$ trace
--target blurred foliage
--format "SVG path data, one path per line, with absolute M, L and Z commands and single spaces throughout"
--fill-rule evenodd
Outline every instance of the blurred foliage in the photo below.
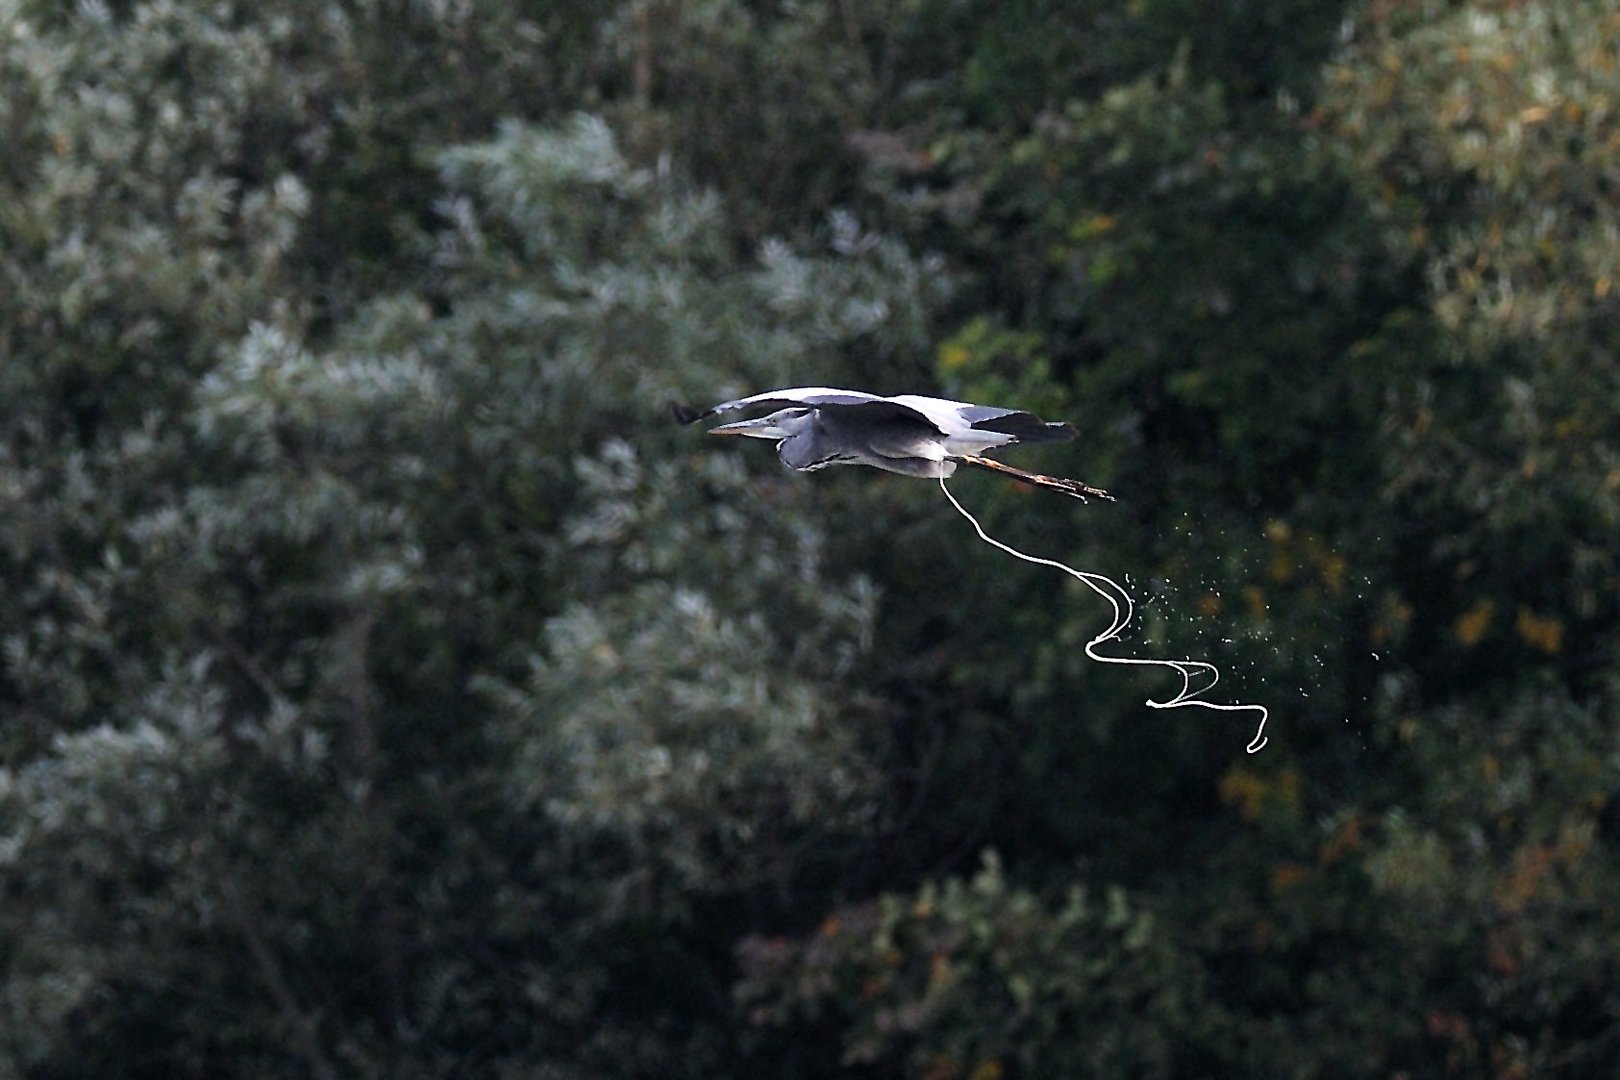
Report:
M 1594 1076 L 1620 1072 L 1620 857 L 1620 369 L 1615 360 L 1620 4 L 891 0 L 875 5 L 601 0 L 588 4 L 0 0 L 0 1074 L 23 1076 L 855 1076 L 987 1080 L 1026 1076 Z M 1083 437 L 1026 460 L 1116 490 L 1115 505 L 1067 505 L 975 476 L 952 482 L 996 536 L 1123 580 L 1139 603 L 1125 652 L 1213 659 L 1228 697 L 1271 706 L 1270 746 L 1249 758 L 1247 718 L 1146 710 L 1166 676 L 1093 665 L 1081 650 L 1105 614 L 1084 588 L 984 549 L 928 486 L 863 470 L 792 476 L 763 447 L 710 447 L 667 409 L 792 383 L 980 397 L 1074 420 Z
M 845 1033 L 837 1064 L 936 1077 L 1177 1075 L 1197 1067 L 1203 1025 L 1213 1014 L 1197 978 L 1149 914 L 1135 909 L 1118 886 L 1095 898 L 1076 885 L 1055 904 L 1009 885 L 995 856 L 987 853 L 974 877 L 925 884 L 913 895 L 892 895 L 831 913 L 812 936 L 799 943 L 773 938 L 746 938 L 739 948 L 744 975 L 737 992 L 753 1023 L 770 1029 L 791 1028 L 801 1015 L 825 1023 L 824 1009 L 847 1007 L 853 1015 L 837 1020 Z M 804 1044 L 789 1051 L 810 1058 L 825 1047 L 813 1027 Z M 1073 1040 L 1076 1031 L 1096 1032 L 1096 1038 Z

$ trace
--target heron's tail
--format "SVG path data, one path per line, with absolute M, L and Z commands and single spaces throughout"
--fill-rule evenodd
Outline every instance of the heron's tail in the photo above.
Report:
M 973 467 L 1000 474 L 1031 486 L 1059 492 L 1085 501 L 1089 496 L 1114 501 L 1115 497 L 1104 490 L 1078 481 L 1025 471 L 986 457 L 971 455 L 957 455 L 954 460 Z

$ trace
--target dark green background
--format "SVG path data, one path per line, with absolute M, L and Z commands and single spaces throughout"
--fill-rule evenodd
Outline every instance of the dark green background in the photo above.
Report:
M 1256 0 L 497 3 L 492 0 L 7 3 L 0 26 L 0 1074 L 24 1077 L 918 1077 L 1590 1077 L 1620 1072 L 1620 681 L 1620 267 L 1620 3 Z M 1171 673 L 1093 664 L 1081 651 L 1107 612 L 1080 584 L 983 547 L 930 484 L 861 469 L 791 475 L 762 444 L 726 445 L 670 423 L 667 408 L 796 383 L 939 394 L 1023 407 L 1077 424 L 1080 440 L 1008 456 L 1116 491 L 1119 503 L 1083 505 L 964 474 L 952 488 L 1005 541 L 1124 580 L 1141 606 L 1122 654 L 1208 658 L 1226 674 L 1213 699 L 1268 704 L 1270 745 L 1249 756 L 1250 716 L 1144 707 L 1175 690 Z

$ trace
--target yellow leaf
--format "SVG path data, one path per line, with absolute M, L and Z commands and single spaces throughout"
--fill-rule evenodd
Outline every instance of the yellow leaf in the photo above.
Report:
M 1464 646 L 1473 647 L 1485 636 L 1494 615 L 1495 605 L 1494 601 L 1486 599 L 1480 601 L 1457 619 L 1454 626 L 1454 632 L 1457 638 Z
M 1549 655 L 1554 655 L 1561 651 L 1564 627 L 1561 621 L 1553 617 L 1540 616 L 1525 608 L 1520 608 L 1516 618 L 1515 629 L 1519 637 L 1530 645 Z
M 1320 568 L 1322 580 L 1331 592 L 1338 594 L 1342 592 L 1348 564 L 1344 557 L 1334 554 L 1329 554 L 1322 557 Z
M 1266 791 L 1265 780 L 1256 773 L 1240 768 L 1234 768 L 1221 778 L 1218 789 L 1220 798 L 1223 804 L 1237 806 L 1241 817 L 1247 821 L 1252 821 L 1258 816 Z
M 1298 816 L 1300 799 L 1299 772 L 1288 768 L 1273 776 L 1268 776 L 1235 766 L 1220 779 L 1217 793 L 1224 804 L 1237 807 L 1240 815 L 1246 821 L 1254 821 L 1266 807 L 1280 808 L 1290 816 Z

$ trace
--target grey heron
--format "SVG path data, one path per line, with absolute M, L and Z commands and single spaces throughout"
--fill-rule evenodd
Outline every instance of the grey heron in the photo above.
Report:
M 1077 434 L 1070 424 L 1047 422 L 1025 411 L 915 395 L 879 396 L 858 391 L 821 387 L 799 387 L 770 391 L 732 400 L 701 410 L 676 405 L 675 418 L 686 424 L 733 411 L 773 409 L 766 415 L 713 427 L 709 433 L 776 440 L 779 458 L 794 470 L 813 471 L 833 465 L 860 464 L 910 476 L 941 479 L 952 476 L 959 464 L 991 471 L 1027 484 L 1085 500 L 1089 496 L 1113 500 L 1106 491 L 1078 481 L 1021 470 L 984 456 L 987 451 L 1016 444 L 1073 440 Z

